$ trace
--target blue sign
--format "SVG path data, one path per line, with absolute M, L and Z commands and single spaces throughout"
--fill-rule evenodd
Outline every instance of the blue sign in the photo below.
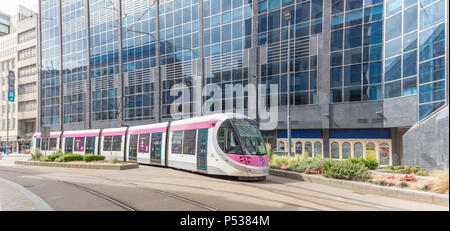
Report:
M 15 92 L 13 91 L 8 91 L 8 99 L 10 102 L 14 102 L 15 96 Z

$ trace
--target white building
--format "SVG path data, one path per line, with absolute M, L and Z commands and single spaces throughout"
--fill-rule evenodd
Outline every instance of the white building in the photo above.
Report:
M 37 14 L 27 8 L 19 6 L 19 13 L 10 17 L 9 30 L 9 34 L 0 37 L 0 126 L 1 148 L 5 147 L 7 142 L 10 149 L 14 152 L 28 152 L 32 133 L 36 132 L 37 114 L 37 82 L 38 78 L 37 65 L 38 61 L 37 48 Z M 8 74 L 10 70 L 14 71 L 15 81 L 14 92 L 15 90 L 15 97 L 14 102 L 8 102 Z

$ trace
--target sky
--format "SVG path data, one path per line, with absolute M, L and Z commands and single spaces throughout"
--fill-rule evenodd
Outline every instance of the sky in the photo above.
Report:
M 1 0 L 0 7 L 0 11 L 1 11 L 7 14 L 12 15 L 16 14 L 18 11 L 18 6 L 19 4 L 24 6 L 28 8 L 37 12 L 38 8 L 38 0 Z

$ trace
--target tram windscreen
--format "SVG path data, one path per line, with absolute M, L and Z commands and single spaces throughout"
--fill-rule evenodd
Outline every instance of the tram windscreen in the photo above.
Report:
M 232 121 L 242 141 L 245 148 L 245 153 L 248 155 L 267 155 L 267 153 L 264 141 L 256 123 L 254 121 L 246 119 L 233 119 Z

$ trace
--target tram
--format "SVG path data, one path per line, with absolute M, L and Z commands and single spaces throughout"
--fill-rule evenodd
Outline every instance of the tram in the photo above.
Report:
M 40 133 L 34 134 L 32 142 L 32 152 L 39 148 L 46 156 L 59 149 L 66 153 L 104 155 L 106 160 L 114 158 L 129 162 L 135 162 L 141 164 L 162 166 L 213 175 L 232 176 L 240 178 L 248 178 L 263 179 L 269 174 L 268 158 L 267 151 L 261 134 L 255 121 L 243 115 L 232 113 L 224 113 L 160 123 L 127 127 L 57 132 L 51 132 L 49 137 L 41 137 Z

